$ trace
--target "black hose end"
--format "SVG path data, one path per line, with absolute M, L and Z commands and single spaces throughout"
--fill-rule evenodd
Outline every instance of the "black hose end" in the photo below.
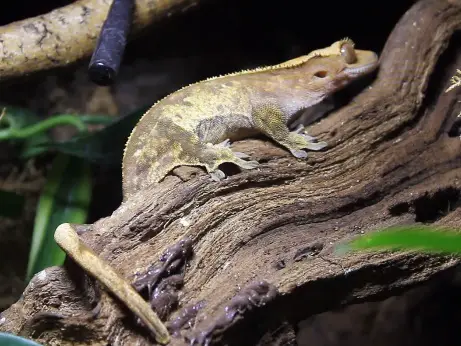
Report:
M 134 0 L 113 0 L 106 19 L 103 25 L 94 51 L 88 69 L 88 73 L 91 80 L 95 83 L 103 86 L 107 86 L 113 84 L 118 73 L 125 48 L 131 24 L 134 6 Z
M 114 83 L 117 72 L 112 68 L 103 62 L 95 62 L 90 65 L 88 69 L 89 76 L 92 81 L 97 84 L 103 86 L 108 86 Z

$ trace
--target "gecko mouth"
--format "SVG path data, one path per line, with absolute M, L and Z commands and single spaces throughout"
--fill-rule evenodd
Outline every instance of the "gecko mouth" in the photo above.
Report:
M 359 62 L 353 65 L 359 65 L 357 66 L 348 66 L 340 73 L 346 77 L 354 77 L 367 74 L 373 71 L 378 65 L 378 59 L 377 55 L 373 52 L 368 52 L 370 53 L 366 55 L 363 60 L 369 61 L 369 63 L 364 64 Z

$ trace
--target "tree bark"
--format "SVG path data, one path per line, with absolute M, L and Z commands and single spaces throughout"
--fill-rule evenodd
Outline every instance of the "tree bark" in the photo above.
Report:
M 179 293 L 180 308 L 202 302 L 196 318 L 170 344 L 179 345 L 187 340 L 218 341 L 230 345 L 294 344 L 296 323 L 313 315 L 352 303 L 394 295 L 458 264 L 457 258 L 404 253 L 354 253 L 339 255 L 332 250 L 351 237 L 387 226 L 417 222 L 460 227 L 461 142 L 459 137 L 460 87 L 445 93 L 451 77 L 461 65 L 461 37 L 455 32 L 461 28 L 461 1 L 445 0 L 423 0 L 414 4 L 398 23 L 388 39 L 380 58 L 380 68 L 373 82 L 346 105 L 311 127 L 310 133 L 330 143 L 325 152 L 311 152 L 307 161 L 298 160 L 266 139 L 252 139 L 235 143 L 234 148 L 262 162 L 261 169 L 232 174 L 225 181 L 213 182 L 203 171 L 182 167 L 162 182 L 121 205 L 112 215 L 91 225 L 78 226 L 83 241 L 111 264 L 123 276 L 134 282 L 136 273 L 144 272 L 170 246 L 187 236 L 192 240 L 193 255 L 184 270 L 184 283 Z M 123 345 L 153 343 L 153 339 L 122 306 L 69 260 L 63 268 L 54 267 L 37 274 L 26 289 L 23 298 L 0 316 L 0 330 L 22 334 L 47 344 L 106 344 Z M 263 280 L 278 291 L 276 296 L 255 289 L 245 296 L 245 289 Z M 241 297 L 244 302 L 231 318 L 224 311 Z M 176 321 L 181 308 L 164 317 L 170 321 Z

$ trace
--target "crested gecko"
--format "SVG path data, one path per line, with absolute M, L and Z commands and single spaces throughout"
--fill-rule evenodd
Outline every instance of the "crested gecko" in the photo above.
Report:
M 219 167 L 221 163 L 230 162 L 244 169 L 258 168 L 258 162 L 249 160 L 247 155 L 231 151 L 229 142 L 246 138 L 258 133 L 264 134 L 288 150 L 294 156 L 301 159 L 307 157 L 306 150 L 320 150 L 326 146 L 326 142 L 320 142 L 305 133 L 303 127 L 290 132 L 288 125 L 300 111 L 316 104 L 353 81 L 373 71 L 378 65 L 378 58 L 375 52 L 355 49 L 354 44 L 350 39 L 342 39 L 325 48 L 316 50 L 306 55 L 272 66 L 247 70 L 211 78 L 185 87 L 157 102 L 143 116 L 133 130 L 126 144 L 122 165 L 124 201 L 149 185 L 159 182 L 174 168 L 182 165 L 203 166 L 215 181 L 226 177 Z M 157 316 L 127 281 L 119 276 L 113 269 L 81 242 L 71 224 L 62 224 L 55 231 L 55 240 L 77 263 L 103 283 L 107 288 L 127 305 L 134 314 L 141 318 L 154 334 L 158 342 L 165 343 L 169 340 L 168 332 Z
M 185 87 L 169 95 L 152 106 L 143 116 L 133 130 L 125 146 L 122 169 L 124 199 L 152 184 L 161 181 L 173 168 L 184 165 L 203 166 L 215 181 L 225 177 L 224 173 L 217 167 L 221 164 L 227 162 L 235 164 L 243 169 L 251 169 L 258 166 L 258 162 L 245 160 L 248 155 L 233 152 L 229 147 L 230 141 L 246 138 L 259 133 L 264 134 L 287 149 L 297 158 L 305 158 L 307 155 L 304 149 L 319 150 L 326 146 L 326 142 L 316 142 L 314 138 L 304 133 L 302 127 L 290 132 L 288 125 L 300 111 L 315 105 L 356 79 L 373 71 L 377 66 L 378 58 L 374 52 L 354 49 L 354 43 L 349 39 L 343 39 L 326 48 L 315 50 L 307 55 L 296 58 L 277 65 L 247 70 L 211 78 Z

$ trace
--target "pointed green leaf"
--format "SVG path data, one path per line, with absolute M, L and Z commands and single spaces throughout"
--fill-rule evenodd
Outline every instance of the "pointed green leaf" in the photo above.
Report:
M 420 225 L 413 225 L 411 226 L 395 226 L 360 236 L 356 238 L 347 244 L 339 247 L 337 251 L 362 250 L 370 249 L 383 250 L 414 250 L 420 252 L 432 253 L 461 254 L 461 234 L 459 231 Z
M 53 236 L 55 229 L 61 224 L 66 222 L 73 223 L 85 223 L 91 198 L 91 177 L 89 164 L 83 160 L 63 154 L 58 154 L 54 160 L 51 170 L 44 188 L 39 199 L 34 226 L 32 241 L 27 272 L 27 278 L 30 279 L 34 274 L 43 269 L 55 265 L 62 265 L 66 254 L 58 247 L 54 241 Z
M 101 130 L 90 133 L 83 133 L 74 137 L 68 141 L 60 143 L 47 143 L 41 147 L 47 150 L 55 150 L 59 152 L 78 157 L 83 158 L 93 163 L 108 165 L 119 165 L 121 164 L 124 147 L 127 140 L 132 130 L 141 117 L 149 107 L 144 108 L 120 118 L 115 121 Z

